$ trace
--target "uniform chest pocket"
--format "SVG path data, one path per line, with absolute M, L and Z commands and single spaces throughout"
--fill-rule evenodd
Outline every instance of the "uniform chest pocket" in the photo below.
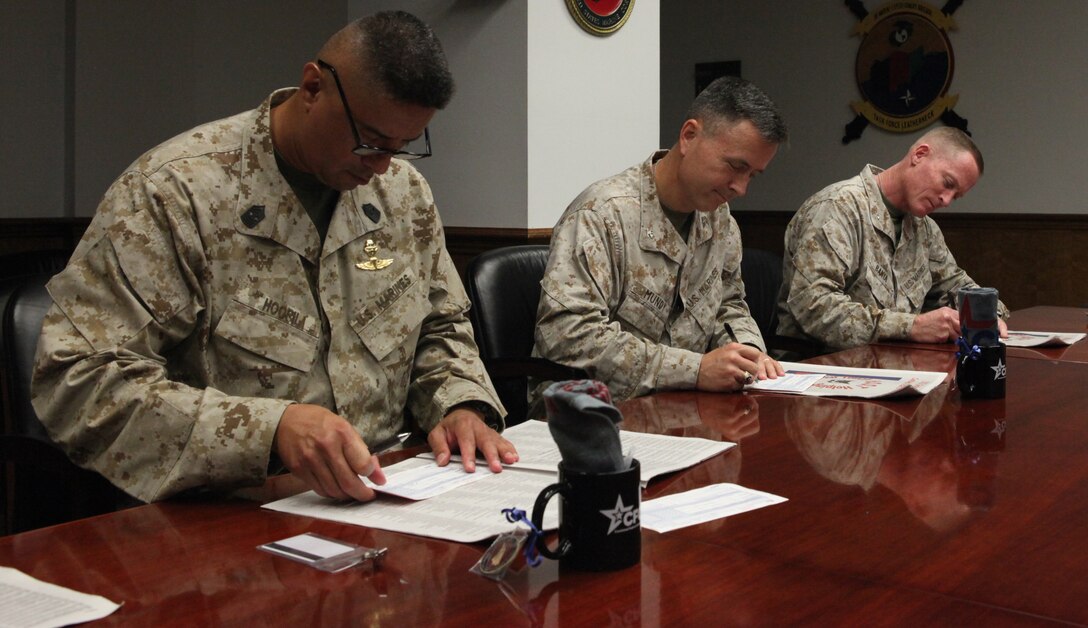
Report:
M 914 275 L 903 281 L 900 287 L 902 293 L 909 301 L 912 307 L 912 312 L 920 312 L 922 308 L 925 298 L 929 291 L 930 285 L 929 274 L 928 270 L 924 268 L 920 268 Z
M 723 287 L 721 273 L 715 269 L 697 285 L 686 300 L 686 305 L 689 312 L 707 336 L 714 334 L 717 330 L 718 324 L 717 315 L 723 301 L 725 291 Z M 735 295 L 739 300 L 739 293 Z
M 431 309 L 423 284 L 413 279 L 407 273 L 389 287 L 383 295 L 374 302 L 365 305 L 357 310 L 351 319 L 351 326 L 366 347 L 378 361 L 382 361 L 397 347 L 406 343 L 411 339 L 417 338 L 424 320 Z M 405 287 L 399 287 L 401 281 L 411 282 Z
M 309 333 L 256 308 L 233 299 L 217 324 L 214 334 L 257 355 L 303 372 L 308 372 L 314 361 L 319 343 L 319 338 Z
M 872 297 L 876 304 L 885 308 L 895 308 L 895 301 L 892 289 L 887 280 L 874 270 L 871 265 L 866 268 L 864 275 L 865 281 L 869 287 Z
M 658 313 L 636 299 L 629 293 L 627 297 L 617 310 L 616 315 L 623 326 L 629 330 L 633 328 L 642 334 L 644 338 L 654 341 L 660 340 L 666 322 L 656 314 Z

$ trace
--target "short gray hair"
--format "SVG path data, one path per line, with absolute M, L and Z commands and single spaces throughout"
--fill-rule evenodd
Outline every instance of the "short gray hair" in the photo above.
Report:
M 734 123 L 747 119 L 754 125 L 764 140 L 778 144 L 788 141 L 788 128 L 776 106 L 767 94 L 750 82 L 736 76 L 724 76 L 713 81 L 696 97 L 688 111 L 687 119 L 698 119 L 711 126 L 722 120 Z

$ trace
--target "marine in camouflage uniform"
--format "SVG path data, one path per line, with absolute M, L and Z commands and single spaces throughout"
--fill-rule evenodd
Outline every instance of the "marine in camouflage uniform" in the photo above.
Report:
M 813 342 L 833 350 L 884 340 L 909 340 L 916 315 L 943 307 L 956 307 L 955 292 L 960 288 L 978 286 L 956 263 L 934 219 L 907 214 L 903 218 L 898 244 L 896 229 L 875 177 L 882 169 L 868 164 L 858 176 L 829 186 L 808 199 L 791 220 L 785 235 L 785 257 L 779 303 L 779 335 Z M 999 314 L 1008 317 L 1007 308 L 999 303 Z
M 579 368 L 608 385 L 616 401 L 674 388 L 735 392 L 759 379 L 775 378 L 785 371 L 766 354 L 763 338 L 746 305 L 740 273 L 741 237 L 728 202 L 745 194 L 750 181 L 767 167 L 789 133 L 774 103 L 758 87 L 738 77 L 720 77 L 703 89 L 690 106 L 675 143 L 669 150 L 656 152 L 641 164 L 590 186 L 569 205 L 553 231 L 548 265 L 542 283 L 533 354 L 567 366 Z M 540 413 L 540 386 L 531 393 L 530 417 Z
M 686 243 L 662 211 L 652 165 L 666 153 L 662 150 L 640 164 L 590 186 L 568 207 L 553 231 L 548 266 L 543 280 L 534 353 L 562 364 L 584 369 L 592 377 L 605 382 L 617 402 L 657 390 L 694 389 L 703 353 L 734 341 L 765 349 L 763 339 L 743 299 L 744 289 L 740 274 L 741 234 L 726 204 L 712 212 L 696 212 Z
M 343 91 L 330 63 L 306 63 L 301 89 L 277 90 L 258 109 L 196 128 L 146 153 L 111 186 L 69 264 L 48 286 L 54 302 L 44 321 L 32 391 L 35 407 L 51 434 L 78 464 L 96 470 L 133 496 L 150 502 L 192 488 L 226 488 L 262 482 L 273 452 L 322 495 L 363 499 L 374 495 L 357 477 L 381 473 L 365 448 L 410 426 L 429 432 L 432 446 L 486 446 L 512 447 L 478 419 L 488 415 L 499 428 L 503 411 L 479 358 L 467 316 L 468 300 L 444 245 L 442 227 L 427 183 L 407 162 L 390 158 L 396 147 L 423 130 L 439 104 L 413 104 L 360 83 L 356 59 L 367 59 L 373 71 L 387 61 L 358 53 L 364 33 L 388 47 L 390 39 L 369 35 L 371 29 L 424 40 L 413 49 L 429 56 L 453 90 L 441 51 L 424 23 L 396 11 L 361 19 L 334 35 L 322 52 L 339 63 L 357 103 L 392 136 L 378 139 L 392 148 L 351 149 L 360 142 Z M 331 221 L 323 237 L 276 161 L 292 155 L 331 191 Z M 322 464 L 334 474 L 335 485 L 322 481 Z M 440 465 L 449 454 L 436 448 Z

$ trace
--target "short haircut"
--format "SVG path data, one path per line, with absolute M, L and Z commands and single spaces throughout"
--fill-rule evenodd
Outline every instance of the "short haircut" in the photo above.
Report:
M 916 141 L 912 148 L 924 143 L 928 143 L 938 149 L 951 149 L 954 153 L 969 152 L 975 160 L 980 175 L 984 172 L 984 161 L 980 150 L 970 137 L 963 131 L 955 127 L 943 126 L 929 131 Z
M 437 109 L 444 109 L 454 93 L 454 82 L 442 46 L 432 29 L 417 17 L 404 11 L 385 11 L 359 19 L 353 24 L 361 41 L 362 66 L 367 75 L 380 84 L 387 96 L 399 102 Z
M 700 120 L 711 127 L 722 121 L 733 123 L 748 120 L 754 125 L 763 139 L 769 142 L 780 144 L 788 141 L 788 129 L 775 104 L 763 91 L 750 82 L 735 76 L 724 76 L 713 81 L 696 97 L 688 111 L 687 118 Z

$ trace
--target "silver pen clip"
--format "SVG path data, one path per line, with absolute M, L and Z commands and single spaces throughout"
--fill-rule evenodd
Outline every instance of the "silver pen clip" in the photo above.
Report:
M 376 455 L 390 450 L 401 445 L 411 436 L 411 432 L 403 432 L 378 442 L 371 446 L 369 448 L 371 455 Z

